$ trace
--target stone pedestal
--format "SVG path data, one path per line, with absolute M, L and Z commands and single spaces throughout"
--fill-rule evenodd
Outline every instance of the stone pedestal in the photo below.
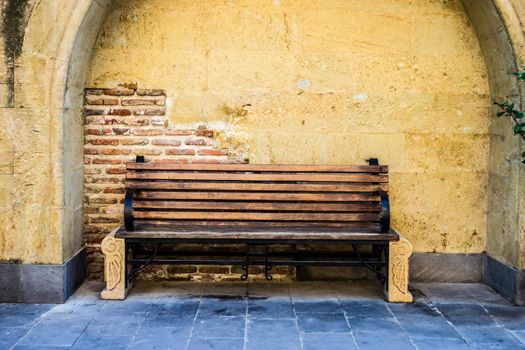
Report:
M 413 295 L 408 291 L 409 279 L 409 258 L 412 254 L 412 245 L 408 240 L 400 236 L 399 241 L 393 241 L 389 243 L 389 249 L 388 284 L 384 287 L 386 287 L 385 293 L 389 302 L 413 302 Z
M 105 276 L 106 288 L 101 293 L 101 298 L 108 300 L 124 300 L 127 295 L 128 289 L 126 285 L 126 264 L 125 259 L 126 255 L 125 248 L 125 243 L 124 239 L 116 238 L 115 235 L 117 228 L 104 238 L 101 245 L 101 249 L 105 257 L 104 263 L 105 267 L 104 276 Z

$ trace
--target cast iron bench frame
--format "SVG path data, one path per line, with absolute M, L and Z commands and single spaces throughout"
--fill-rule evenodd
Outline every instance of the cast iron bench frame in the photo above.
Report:
M 385 284 L 385 292 L 389 302 L 412 302 L 412 296 L 408 290 L 408 259 L 412 252 L 411 244 L 390 228 L 390 208 L 388 194 L 388 167 L 379 164 L 377 159 L 370 159 L 368 165 L 358 166 L 267 165 L 237 164 L 186 164 L 146 163 L 140 155 L 135 162 L 127 164 L 126 196 L 124 202 L 124 225 L 113 230 L 102 242 L 102 250 L 105 255 L 105 270 L 106 288 L 102 293 L 102 299 L 125 299 L 136 274 L 147 266 L 156 264 L 237 265 L 242 266 L 241 280 L 248 280 L 250 265 L 262 265 L 266 280 L 272 280 L 271 270 L 275 266 L 364 266 L 377 275 Z M 266 195 L 278 193 L 285 198 L 274 202 L 268 199 L 226 201 L 213 190 L 203 200 L 189 201 L 202 195 L 186 188 L 188 182 L 194 182 L 190 174 L 203 174 L 208 183 L 242 187 L 244 191 L 262 187 L 290 185 L 307 192 L 306 186 L 318 184 L 321 189 L 327 184 L 344 187 L 335 189 L 342 192 L 317 192 L 310 189 L 308 193 L 321 196 L 322 200 L 309 198 L 307 202 L 295 201 L 295 192 L 279 192 L 275 189 L 252 192 Z M 239 245 L 234 250 L 162 250 L 162 244 L 189 243 L 213 245 Z M 352 252 L 334 252 L 294 249 L 297 244 L 326 245 L 346 244 L 352 248 Z M 342 194 L 360 196 L 360 202 L 347 201 L 334 204 L 324 197 Z M 274 177 L 282 174 L 286 182 L 261 181 L 258 177 L 269 174 Z M 322 179 L 325 174 L 344 181 L 327 179 L 328 182 L 309 182 L 309 177 Z M 365 192 L 362 187 L 357 193 L 350 191 L 349 186 L 370 187 L 373 192 Z M 273 252 L 272 247 L 281 245 L 292 246 L 291 250 Z M 219 221 L 217 215 L 234 217 L 229 221 Z M 285 225 L 275 221 L 273 217 L 284 217 Z M 163 197 L 175 193 L 176 200 Z M 322 219 L 317 220 L 311 215 L 320 215 Z M 195 212 L 190 208 L 199 208 L 200 212 Z M 233 173 L 234 181 L 227 180 Z M 261 211 L 252 207 L 271 211 Z M 372 248 L 363 250 L 363 246 Z

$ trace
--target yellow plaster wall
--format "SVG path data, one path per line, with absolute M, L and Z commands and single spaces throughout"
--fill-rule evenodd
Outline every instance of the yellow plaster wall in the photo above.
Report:
M 393 227 L 409 238 L 418 252 L 482 252 L 486 246 L 486 198 L 490 101 L 486 72 L 476 37 L 458 1 L 398 0 L 351 1 L 245 0 L 240 1 L 128 0 L 116 1 L 96 43 L 87 85 L 91 87 L 112 87 L 124 82 L 137 82 L 139 87 L 167 89 L 169 113 L 172 124 L 206 124 L 224 129 L 224 143 L 247 155 L 251 163 L 361 164 L 369 157 L 378 157 L 382 163 L 390 165 Z

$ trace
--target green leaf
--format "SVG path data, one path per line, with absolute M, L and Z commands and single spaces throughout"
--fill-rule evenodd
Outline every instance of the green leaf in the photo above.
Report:
M 522 112 L 516 112 L 515 114 L 515 118 L 518 119 L 522 119 L 524 117 L 524 113 Z
M 517 124 L 519 125 L 515 125 L 513 129 L 515 134 L 517 134 L 521 132 L 523 127 L 522 124 Z
M 506 114 L 506 112 L 502 111 L 500 113 L 499 111 L 496 115 L 498 116 L 496 117 L 500 117 Z

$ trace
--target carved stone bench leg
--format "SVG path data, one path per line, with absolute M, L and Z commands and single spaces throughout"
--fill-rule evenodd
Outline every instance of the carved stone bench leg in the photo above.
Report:
M 124 300 L 127 295 L 126 280 L 125 243 L 124 239 L 116 238 L 115 235 L 117 228 L 104 238 L 101 244 L 101 250 L 105 256 L 104 267 L 104 276 L 106 284 L 106 288 L 101 293 L 101 298 L 108 300 Z
M 410 242 L 401 236 L 399 241 L 392 241 L 389 243 L 388 282 L 385 293 L 389 302 L 412 302 L 413 300 L 412 294 L 408 291 L 409 279 L 409 258 L 412 254 L 412 246 Z

